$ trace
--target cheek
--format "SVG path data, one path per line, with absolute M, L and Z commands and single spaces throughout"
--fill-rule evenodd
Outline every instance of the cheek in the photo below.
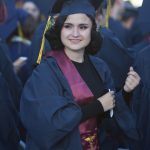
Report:
M 62 29 L 61 32 L 61 36 L 60 34 L 61 39 L 62 44 L 64 39 L 64 34 Z
M 88 43 L 89 44 L 91 40 L 91 31 L 87 32 L 84 36 L 87 44 Z
M 62 29 L 61 32 L 61 38 L 64 38 L 68 36 L 68 32 L 64 29 Z
M 61 36 L 60 34 L 61 40 L 61 41 L 65 46 L 65 44 L 67 40 L 67 38 L 69 34 L 65 29 L 62 29 L 61 32 Z

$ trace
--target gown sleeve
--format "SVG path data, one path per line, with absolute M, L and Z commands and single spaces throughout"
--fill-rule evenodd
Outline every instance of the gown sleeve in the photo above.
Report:
M 115 106 L 113 110 L 114 112 L 114 114 L 112 118 L 108 117 L 107 120 L 109 122 L 105 123 L 111 128 L 113 132 L 115 132 L 115 128 L 114 128 L 115 126 L 117 131 L 118 130 L 120 132 L 118 129 L 118 126 L 121 131 L 122 132 L 128 137 L 132 139 L 137 140 L 139 139 L 139 134 L 137 130 L 135 119 L 135 118 L 132 111 L 130 110 L 125 101 L 122 94 L 122 90 L 121 90 L 115 93 Z M 103 66 L 103 69 L 106 87 L 108 89 L 114 90 L 115 92 L 114 83 L 111 74 L 111 72 L 107 65 L 103 62 L 101 62 L 101 66 Z M 110 117 L 109 113 L 108 111 L 108 114 Z
M 60 141 L 69 133 L 74 129 L 77 128 L 80 122 L 82 115 L 80 107 L 76 104 L 70 96 L 65 95 L 69 95 L 62 87 L 56 77 L 54 73 L 48 66 L 46 63 L 41 63 L 34 71 L 31 77 L 28 81 L 24 89 L 21 100 L 21 118 L 24 125 L 28 132 L 28 134 L 41 149 L 49 149 L 54 145 Z

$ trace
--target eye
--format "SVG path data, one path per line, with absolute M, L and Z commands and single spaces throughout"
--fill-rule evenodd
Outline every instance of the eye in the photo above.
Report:
M 89 27 L 86 25 L 80 25 L 80 29 L 83 30 L 85 30 Z
M 72 28 L 72 25 L 68 24 L 64 24 L 63 28 L 70 29 Z

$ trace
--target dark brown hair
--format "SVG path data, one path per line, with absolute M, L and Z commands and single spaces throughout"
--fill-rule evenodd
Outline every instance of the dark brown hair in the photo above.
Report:
M 49 30 L 46 32 L 45 36 L 48 41 L 49 41 L 50 45 L 51 46 L 53 50 L 61 50 L 65 47 L 64 46 L 61 41 L 60 36 L 61 30 L 65 21 L 67 18 L 67 16 L 60 16 L 62 17 L 58 17 L 56 21 L 54 26 Z M 85 52 L 88 54 L 93 54 L 93 55 L 97 53 L 98 50 L 100 50 L 102 41 L 102 38 L 99 32 L 96 31 L 96 25 L 95 21 L 92 16 L 87 15 L 91 20 L 93 25 L 92 26 L 91 37 L 91 41 L 87 47 L 85 48 Z

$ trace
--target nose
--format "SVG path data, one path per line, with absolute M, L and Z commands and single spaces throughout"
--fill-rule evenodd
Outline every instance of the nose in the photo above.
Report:
M 79 30 L 77 27 L 74 27 L 72 33 L 72 34 L 74 37 L 78 37 L 80 35 Z

